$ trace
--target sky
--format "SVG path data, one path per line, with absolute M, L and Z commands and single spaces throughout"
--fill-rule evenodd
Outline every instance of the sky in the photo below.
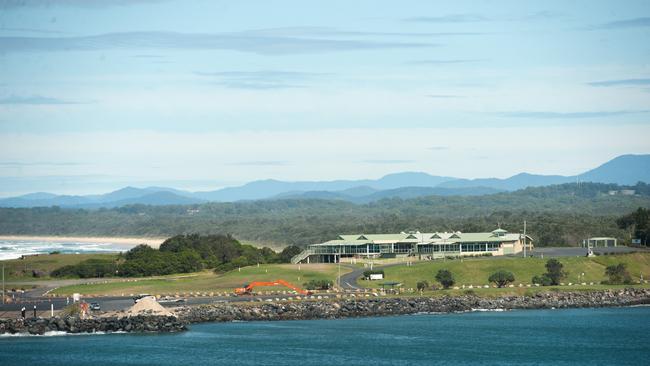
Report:
M 39 191 L 67 194 L 101 193 L 127 186 L 166 186 L 190 190 L 209 190 L 267 178 L 291 181 L 377 178 L 393 172 L 414 171 L 465 178 L 507 177 L 521 172 L 572 175 L 589 170 L 623 153 L 650 154 L 650 1 L 307 1 L 0 0 L 0 197 Z

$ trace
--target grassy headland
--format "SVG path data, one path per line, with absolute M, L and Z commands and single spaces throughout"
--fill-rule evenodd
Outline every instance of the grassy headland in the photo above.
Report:
M 513 273 L 515 277 L 514 284 L 530 284 L 533 276 L 542 274 L 546 271 L 545 266 L 547 259 L 533 258 L 468 258 L 461 260 L 456 260 L 417 262 L 411 266 L 401 265 L 392 266 L 385 268 L 385 281 L 393 281 L 402 283 L 405 288 L 415 288 L 417 282 L 425 280 L 432 284 L 436 284 L 435 277 L 438 270 L 445 269 L 451 271 L 454 276 L 457 286 L 482 285 L 488 285 L 488 277 L 493 273 L 500 270 L 505 270 Z M 607 266 L 623 263 L 627 265 L 628 270 L 635 280 L 639 280 L 642 274 L 644 279 L 650 279 L 650 253 L 642 252 L 635 253 L 592 257 L 565 257 L 557 259 L 562 263 L 567 274 L 564 283 L 590 283 L 599 284 L 606 279 L 605 270 Z M 383 281 L 369 281 L 359 280 L 361 285 L 371 288 L 378 288 Z

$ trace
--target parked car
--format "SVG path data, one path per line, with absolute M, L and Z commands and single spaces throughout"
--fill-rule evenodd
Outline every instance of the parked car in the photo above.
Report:
M 95 311 L 100 311 L 101 309 L 99 303 L 93 302 L 89 304 L 89 306 L 90 310 Z

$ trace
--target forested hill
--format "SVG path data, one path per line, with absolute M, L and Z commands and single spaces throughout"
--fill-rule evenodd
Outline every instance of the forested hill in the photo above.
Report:
M 242 239 L 255 241 L 265 244 L 294 244 L 302 246 L 335 238 L 338 234 L 396 232 L 407 230 L 434 231 L 460 230 L 465 232 L 493 230 L 498 224 L 511 231 L 521 231 L 523 219 L 527 220 L 529 233 L 535 238 L 537 245 L 574 245 L 587 236 L 616 236 L 625 241 L 629 234 L 616 226 L 615 219 L 640 207 L 650 208 L 650 186 L 642 182 L 632 187 L 621 187 L 609 184 L 581 183 L 532 188 L 512 192 L 481 196 L 433 196 L 410 199 L 386 199 L 367 204 L 357 205 L 343 201 L 295 199 L 165 206 L 134 205 L 117 208 L 96 210 L 49 208 L 0 208 L 0 235 L 84 235 L 109 236 L 170 236 L 189 233 L 213 234 L 218 233 L 231 233 Z M 622 189 L 633 189 L 636 194 L 630 195 Z

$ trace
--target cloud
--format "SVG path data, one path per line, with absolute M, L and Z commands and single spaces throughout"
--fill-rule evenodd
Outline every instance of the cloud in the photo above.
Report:
M 431 95 L 427 95 L 425 96 L 429 98 L 444 99 L 463 98 L 464 98 L 464 96 L 456 95 L 451 95 L 437 94 L 433 94 Z
M 412 17 L 404 19 L 404 21 L 413 22 L 440 23 L 457 23 L 480 22 L 488 21 L 491 19 L 483 15 L 466 13 L 464 14 L 451 14 L 440 16 L 424 16 Z
M 417 48 L 432 47 L 433 44 L 397 42 L 386 42 L 359 40 L 317 39 L 310 39 L 294 37 L 262 36 L 247 34 L 245 32 L 209 34 L 205 33 L 184 33 L 151 31 L 153 32 L 137 32 L 109 33 L 91 36 L 69 37 L 0 37 L 0 52 L 53 52 L 76 51 L 94 51 L 110 49 L 191 49 L 214 50 L 227 50 L 268 55 L 303 54 L 342 51 L 354 51 L 363 50 Z
M 70 101 L 49 97 L 40 96 L 36 95 L 30 96 L 20 96 L 12 95 L 4 98 L 0 98 L 0 104 L 11 105 L 58 105 L 81 104 L 87 104 L 91 102 Z
M 511 118 L 520 118 L 543 119 L 574 119 L 589 118 L 612 117 L 633 114 L 649 113 L 650 110 L 623 110 L 619 111 L 606 111 L 584 112 L 557 112 L 535 111 L 526 111 L 508 112 L 500 113 L 501 116 Z
M 591 26 L 586 29 L 590 30 L 609 30 L 624 29 L 635 28 L 650 27 L 650 17 L 643 17 L 639 18 L 628 19 L 610 22 L 597 25 Z
M 384 160 L 381 159 L 377 160 L 365 160 L 361 161 L 364 163 L 373 164 L 400 164 L 413 163 L 416 161 L 412 160 Z
M 32 28 L 26 28 L 0 27 L 0 32 L 27 32 L 34 33 L 55 34 L 65 34 L 69 32 L 58 31 L 44 29 Z
M 370 36 L 387 37 L 385 36 L 404 37 L 429 37 L 452 36 L 462 36 L 481 35 L 486 33 L 474 32 L 378 32 L 356 31 L 340 30 L 336 28 L 328 27 L 310 27 L 286 27 L 249 30 L 242 32 L 249 35 L 281 37 L 349 37 Z
M 139 55 L 134 55 L 131 57 L 135 58 L 154 59 L 166 58 L 165 57 L 164 55 L 150 54 L 137 54 Z
M 159 3 L 168 0 L 0 0 L 0 9 L 10 9 L 36 7 L 46 7 L 48 8 L 57 6 L 68 7 L 74 7 L 99 8 L 115 6 L 124 6 L 140 4 L 155 3 Z
M 217 84 L 230 88 L 249 89 L 265 90 L 274 89 L 297 88 L 302 88 L 307 86 L 299 83 L 330 74 L 322 73 L 299 72 L 293 71 L 265 70 L 259 71 L 235 71 L 213 72 L 195 72 L 196 75 L 218 79 Z
M 641 86 L 650 85 L 650 79 L 620 79 L 616 80 L 609 80 L 592 82 L 586 83 L 589 85 L 599 87 L 622 86 Z
M 409 64 L 424 65 L 439 65 L 452 64 L 473 63 L 487 61 L 484 59 L 440 59 L 436 60 L 418 60 L 409 62 Z
M 83 163 L 75 162 L 52 162 L 48 161 L 36 162 L 28 162 L 6 161 L 4 162 L 0 161 L 0 167 L 16 167 L 39 166 L 77 166 L 84 165 Z
M 432 146 L 428 148 L 428 150 L 435 151 L 440 151 L 449 150 L 449 146 Z
M 239 162 L 230 163 L 227 165 L 242 166 L 284 166 L 289 165 L 289 161 L 241 161 Z
M 481 22 L 504 21 L 524 21 L 545 20 L 559 17 L 560 14 L 548 11 L 541 11 L 528 14 L 509 16 L 489 16 L 473 13 L 464 13 L 450 14 L 439 16 L 422 16 L 406 18 L 402 21 L 412 22 L 435 23 L 472 23 Z

